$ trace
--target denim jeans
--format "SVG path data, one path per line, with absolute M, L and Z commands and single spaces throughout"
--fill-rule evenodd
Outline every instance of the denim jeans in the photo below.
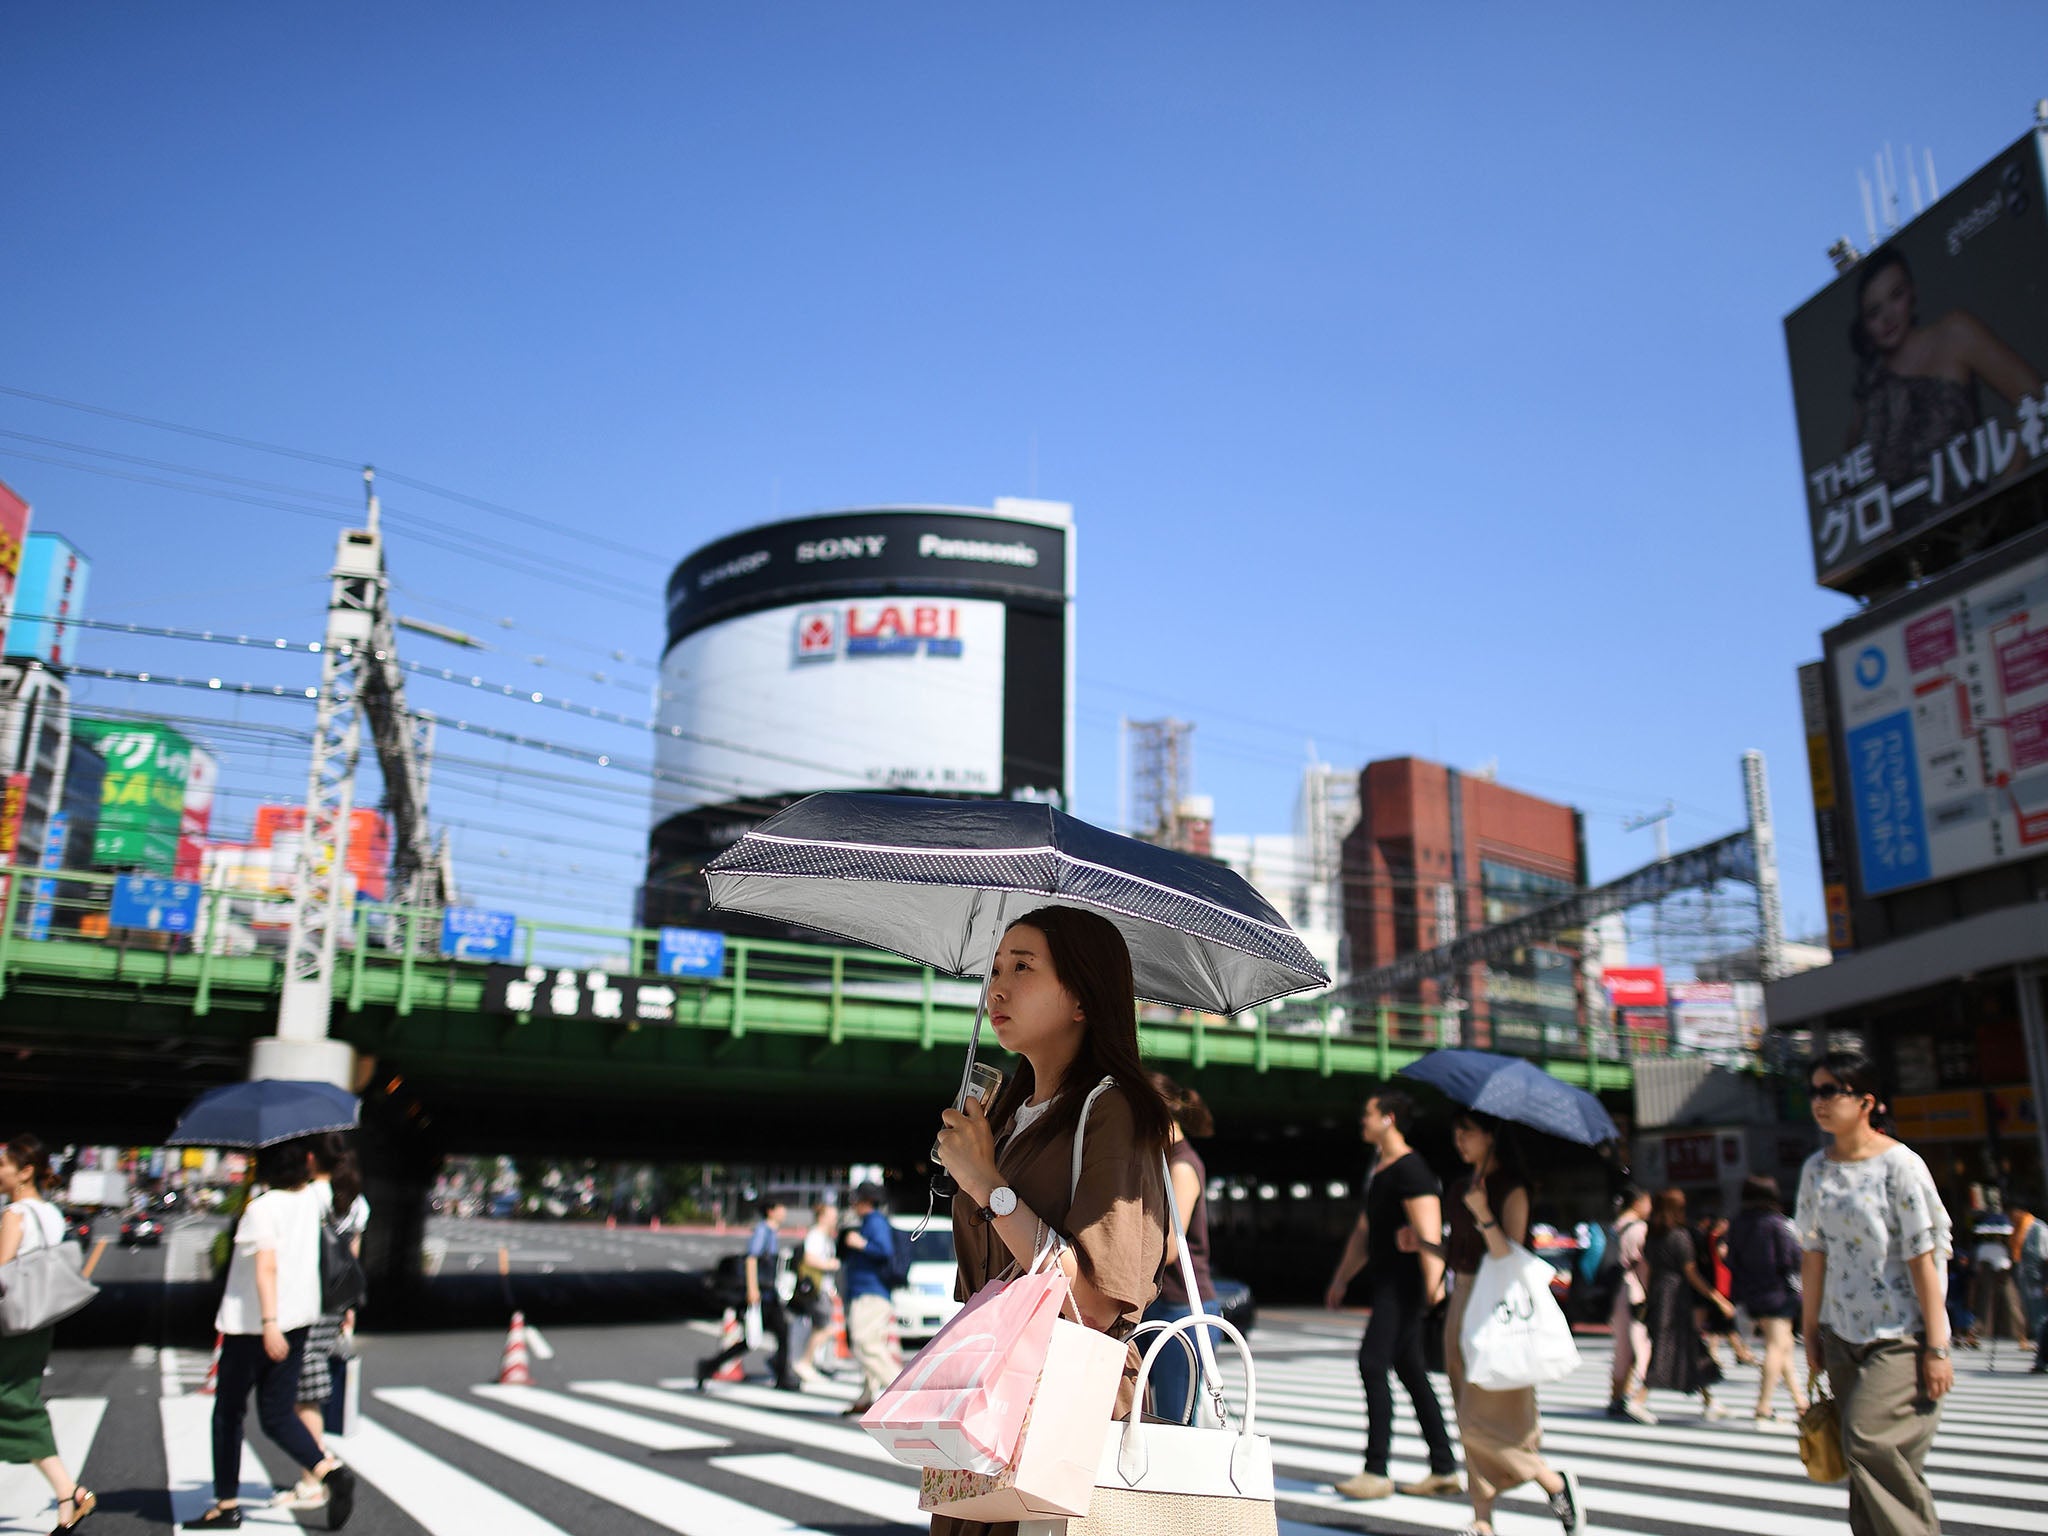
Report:
M 1193 1375 L 1193 1354 L 1197 1334 L 1207 1334 L 1212 1352 L 1223 1348 L 1223 1337 L 1214 1327 L 1188 1330 L 1161 1348 L 1148 1377 L 1148 1402 L 1145 1409 L 1155 1418 L 1170 1423 L 1187 1423 L 1188 1391 Z M 1174 1322 L 1194 1314 L 1191 1306 L 1155 1300 L 1143 1313 L 1144 1322 Z M 1147 1352 L 1158 1336 L 1148 1335 L 1144 1342 Z
M 212 1421 L 212 1441 L 215 1497 L 230 1500 L 238 1496 L 247 1405 L 251 1387 L 256 1391 L 258 1420 L 266 1435 L 308 1472 L 321 1462 L 320 1450 L 295 1409 L 304 1346 L 310 1329 L 301 1327 L 284 1333 L 289 1348 L 285 1361 L 272 1361 L 264 1351 L 262 1335 L 227 1335 L 223 1340 Z

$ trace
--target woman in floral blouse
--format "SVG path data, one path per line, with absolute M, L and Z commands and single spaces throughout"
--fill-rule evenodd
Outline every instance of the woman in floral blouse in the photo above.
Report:
M 1939 1401 L 1953 1385 L 1945 1295 L 1946 1262 L 1952 1247 L 1950 1221 L 1923 1159 L 1878 1127 L 1887 1118 L 1873 1066 L 1861 1052 L 1836 1051 L 1818 1060 L 1809 1073 L 1809 1094 L 1815 1121 L 1832 1144 L 1810 1157 L 1802 1172 L 1795 1216 L 1803 1249 L 1803 1325 L 1810 1372 L 1826 1371 L 1838 1404 L 1849 1479 L 1849 1524 L 1856 1536 L 1936 1536 L 1940 1527 L 1923 1468 L 1939 1417 Z

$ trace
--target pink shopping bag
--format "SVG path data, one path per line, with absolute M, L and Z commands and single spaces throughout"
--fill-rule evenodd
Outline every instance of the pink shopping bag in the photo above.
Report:
M 1090 1508 L 1127 1356 L 1126 1343 L 1064 1319 L 1055 1323 L 1042 1374 L 1021 1433 L 1014 1462 L 993 1474 L 959 1470 L 925 1470 L 921 1480 L 920 1509 L 988 1523 L 1084 1517 Z
M 988 1284 L 911 1360 L 860 1421 L 894 1458 L 920 1468 L 996 1473 L 1014 1458 L 1029 1402 L 1044 1367 L 1057 1316 L 1068 1300 L 1069 1286 L 1064 1274 L 1052 1270 Z

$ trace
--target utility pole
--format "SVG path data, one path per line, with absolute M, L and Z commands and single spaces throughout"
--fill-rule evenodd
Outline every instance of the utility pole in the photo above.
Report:
M 1759 929 L 1757 947 L 1760 980 L 1766 984 L 1784 975 L 1784 936 L 1775 839 L 1764 756 L 1759 750 L 1745 750 L 1742 760 L 1743 781 L 1749 829 L 1754 848 L 1757 869 L 1755 887 Z
M 452 880 L 445 840 L 436 846 L 425 818 L 432 726 L 407 712 L 382 548 L 379 503 L 372 469 L 365 468 L 366 526 L 341 533 L 333 566 L 308 781 L 303 838 L 295 874 L 277 1035 L 254 1042 L 251 1076 L 326 1081 L 353 1086 L 353 1048 L 329 1038 L 335 956 L 341 929 L 351 920 L 347 894 L 348 844 L 365 718 L 377 752 L 385 788 L 383 807 L 392 824 L 394 897 L 412 913 L 450 899 Z

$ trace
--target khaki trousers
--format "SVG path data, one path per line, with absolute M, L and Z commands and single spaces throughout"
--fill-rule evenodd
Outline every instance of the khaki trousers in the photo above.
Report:
M 1939 1536 L 1939 1520 L 1923 1468 L 1940 1416 L 1940 1405 L 1920 1396 L 1917 1343 L 1911 1339 L 1852 1344 L 1826 1333 L 1823 1342 L 1829 1380 L 1841 1416 L 1844 1455 L 1849 1469 L 1849 1525 L 1853 1536 Z
M 849 1345 L 862 1374 L 860 1401 L 871 1404 L 892 1382 L 901 1365 L 889 1347 L 888 1334 L 894 1308 L 889 1298 L 866 1295 L 853 1299 L 846 1309 Z
M 1499 1493 L 1536 1479 L 1548 1466 L 1540 1454 L 1541 1432 L 1535 1388 L 1494 1391 L 1471 1386 L 1466 1380 L 1460 1338 L 1472 1277 L 1460 1275 L 1446 1313 L 1444 1348 L 1446 1366 L 1475 1514 L 1487 1519 Z

